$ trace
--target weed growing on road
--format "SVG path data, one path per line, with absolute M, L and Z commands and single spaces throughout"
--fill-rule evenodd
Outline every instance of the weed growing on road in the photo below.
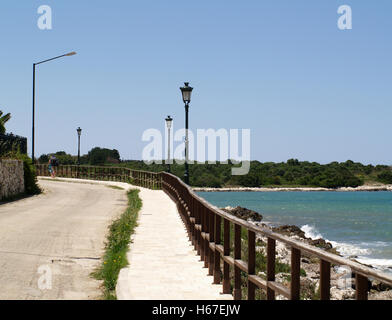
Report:
M 124 190 L 124 188 L 118 186 L 112 185 L 107 185 L 108 188 L 119 190 Z
M 139 190 L 130 190 L 128 193 L 128 207 L 119 219 L 115 220 L 110 227 L 103 262 L 97 271 L 96 271 L 91 275 L 97 279 L 104 281 L 104 299 L 109 300 L 116 300 L 115 289 L 120 270 L 128 265 L 126 255 L 131 236 L 132 235 L 137 224 L 138 213 L 142 206 L 142 202 L 138 195 Z

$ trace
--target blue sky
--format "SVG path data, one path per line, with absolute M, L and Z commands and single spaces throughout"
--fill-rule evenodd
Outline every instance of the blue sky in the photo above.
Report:
M 96 146 L 119 149 L 122 158 L 140 159 L 146 143 L 141 138 L 144 130 L 150 128 L 164 129 L 164 119 L 169 113 L 175 120 L 175 129 L 183 127 L 184 111 L 179 88 L 185 80 L 195 88 L 190 111 L 190 128 L 251 128 L 251 158 L 263 161 L 285 161 L 290 158 L 325 163 L 350 159 L 366 163 L 391 163 L 392 148 L 390 124 L 392 119 L 391 60 L 392 2 L 388 0 L 371 1 L 327 0 L 277 0 L 143 1 L 119 0 L 115 1 L 35 0 L 24 1 L 2 0 L 0 6 L 0 108 L 13 116 L 6 129 L 11 132 L 31 138 L 31 119 L 32 63 L 71 51 L 77 51 L 78 55 L 40 65 L 37 72 L 37 108 L 36 155 L 61 150 L 77 154 L 76 127 L 83 127 L 82 154 Z M 44 31 L 37 28 L 37 7 L 49 4 L 53 11 L 53 30 Z M 337 27 L 338 7 L 344 4 L 351 5 L 353 12 L 353 30 L 340 31 Z

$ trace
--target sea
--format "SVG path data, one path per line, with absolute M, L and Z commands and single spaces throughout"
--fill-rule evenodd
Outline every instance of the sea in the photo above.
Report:
M 296 225 L 304 231 L 306 236 L 313 239 L 322 238 L 331 243 L 344 257 L 355 257 L 357 261 L 374 267 L 383 272 L 392 273 L 392 192 L 198 192 L 199 195 L 217 207 L 240 206 L 259 212 L 263 217 L 263 222 L 275 225 Z

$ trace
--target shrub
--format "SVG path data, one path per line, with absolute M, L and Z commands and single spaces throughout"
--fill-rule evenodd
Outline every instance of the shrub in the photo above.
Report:
M 388 184 L 392 184 L 392 172 L 390 171 L 386 171 L 379 174 L 378 174 L 377 179 L 380 183 L 381 182 Z

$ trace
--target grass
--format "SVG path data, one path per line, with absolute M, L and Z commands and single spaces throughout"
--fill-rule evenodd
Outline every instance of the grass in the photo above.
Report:
M 126 190 L 123 188 L 118 186 L 112 185 L 107 185 L 108 188 L 119 190 Z
M 121 217 L 114 221 L 109 228 L 109 234 L 105 248 L 105 252 L 101 266 L 91 275 L 98 280 L 103 280 L 103 298 L 106 300 L 116 300 L 115 288 L 120 270 L 128 265 L 127 257 L 126 256 L 131 235 L 132 235 L 137 224 L 138 213 L 142 206 L 142 202 L 138 195 L 139 190 L 131 190 L 127 193 L 128 199 L 128 207 Z

